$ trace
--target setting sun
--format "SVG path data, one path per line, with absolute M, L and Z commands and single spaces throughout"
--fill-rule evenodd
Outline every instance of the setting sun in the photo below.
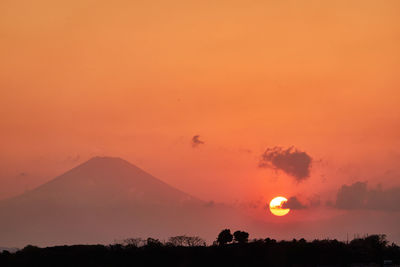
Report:
M 283 204 L 283 203 L 287 202 L 287 199 L 285 197 L 279 196 L 272 199 L 269 205 L 271 213 L 276 216 L 283 216 L 289 213 L 290 209 L 286 208 L 282 208 Z
M 161 0 L 138 1 L 58 0 L 0 0 L 0 267 L 39 266 L 213 266 L 400 266 L 400 0 L 309 0 L 253 1 L 243 0 L 207 1 Z

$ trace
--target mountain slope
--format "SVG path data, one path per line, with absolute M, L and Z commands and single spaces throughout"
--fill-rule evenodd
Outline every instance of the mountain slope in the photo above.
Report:
M 95 157 L 47 183 L 14 199 L 14 200 L 39 200 L 54 201 L 60 204 L 63 202 L 68 203 L 73 202 L 81 204 L 88 204 L 92 205 L 99 201 L 106 201 L 109 203 L 124 201 L 136 201 L 150 203 L 156 203 L 165 205 L 169 204 L 174 205 L 188 201 L 196 202 L 200 201 L 172 187 L 135 166 L 126 161 L 119 158 L 103 157 Z
M 23 246 L 29 243 L 38 245 L 82 243 L 98 243 L 111 242 L 115 239 L 132 236 L 141 237 L 165 237 L 177 234 L 202 234 L 209 224 L 214 231 L 223 225 L 213 223 L 215 218 L 221 216 L 230 217 L 218 208 L 207 207 L 204 202 L 170 186 L 124 160 L 117 158 L 104 158 L 96 157 L 86 162 L 45 184 L 20 196 L 0 202 L 0 241 L 2 245 L 13 246 Z

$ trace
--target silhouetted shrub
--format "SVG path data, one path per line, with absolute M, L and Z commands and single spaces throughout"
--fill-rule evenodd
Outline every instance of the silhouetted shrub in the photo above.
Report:
M 157 239 L 149 238 L 147 238 L 146 242 L 146 246 L 152 248 L 158 248 L 163 246 L 162 242 Z
M 132 248 L 133 247 L 137 248 L 138 247 L 142 246 L 147 242 L 141 238 L 127 238 L 129 239 L 124 239 L 123 243 L 124 245 L 124 246 Z
M 247 232 L 241 231 L 235 231 L 233 235 L 234 236 L 234 240 L 240 244 L 243 244 L 248 242 L 249 234 Z
M 205 246 L 206 244 L 205 240 L 197 236 L 191 236 L 181 235 L 183 236 L 179 236 L 171 237 L 169 238 L 168 243 L 172 245 L 173 246 L 186 246 L 190 247 L 199 246 Z
M 217 243 L 220 245 L 224 245 L 228 243 L 232 242 L 233 238 L 233 234 L 232 236 L 230 229 L 223 229 L 219 234 L 217 238 Z

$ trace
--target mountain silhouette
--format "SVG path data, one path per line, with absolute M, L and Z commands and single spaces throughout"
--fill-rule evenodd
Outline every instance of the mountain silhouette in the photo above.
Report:
M 12 246 L 23 246 L 27 244 L 45 245 L 81 243 L 100 243 L 111 242 L 116 239 L 130 237 L 151 237 L 163 238 L 177 234 L 203 234 L 206 224 L 213 224 L 211 228 L 215 231 L 219 230 L 219 224 L 214 224 L 213 219 L 219 216 L 229 216 L 216 207 L 210 207 L 204 202 L 165 183 L 126 161 L 120 158 L 102 157 L 95 157 L 48 182 L 19 196 L 1 201 L 0 206 L 0 229 L 1 245 Z
M 95 206 L 102 205 L 111 205 L 120 202 L 151 203 L 155 203 L 163 205 L 182 205 L 186 202 L 193 202 L 200 203 L 200 201 L 172 187 L 135 166 L 124 160 L 119 158 L 103 157 L 95 157 L 47 183 L 18 197 L 18 201 L 43 201 L 51 201 L 54 203 L 66 205 L 74 204 Z

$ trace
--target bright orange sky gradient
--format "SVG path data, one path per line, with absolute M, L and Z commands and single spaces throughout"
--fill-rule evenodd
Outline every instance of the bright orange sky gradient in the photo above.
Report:
M 400 169 L 400 0 L 322 1 L 121 1 L 53 1 L 47 0 L 27 1 L 1 0 L 0 8 L 0 198 L 15 195 L 51 179 L 93 156 L 102 155 L 122 157 L 171 185 L 205 200 L 234 202 L 246 205 L 266 204 L 273 197 L 298 195 L 306 199 L 318 194 L 323 201 L 333 200 L 339 186 L 357 181 L 368 181 L 371 186 L 381 183 L 385 187 L 399 185 Z M 314 160 L 310 178 L 300 184 L 282 173 L 257 167 L 262 152 L 268 147 L 293 145 L 309 154 Z M 190 142 L 195 134 L 206 143 L 193 149 Z

